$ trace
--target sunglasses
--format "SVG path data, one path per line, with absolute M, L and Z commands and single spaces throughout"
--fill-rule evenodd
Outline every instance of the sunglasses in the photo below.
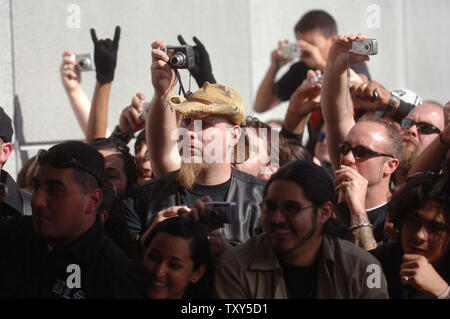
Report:
M 41 148 L 38 152 L 36 157 L 37 163 L 41 165 L 46 164 L 59 168 L 75 168 L 86 172 L 92 176 L 97 180 L 99 187 L 102 187 L 103 183 L 99 177 L 91 170 L 80 162 L 77 158 L 70 157 L 66 154 L 55 152 L 50 152 Z
M 377 152 L 360 145 L 355 147 L 353 147 L 347 142 L 343 142 L 345 143 L 340 143 L 338 144 L 339 152 L 343 155 L 347 155 L 349 151 L 352 151 L 354 157 L 358 159 L 374 156 L 384 156 L 388 157 L 395 158 L 393 155 Z
M 414 125 L 416 126 L 417 130 L 420 134 L 427 134 L 425 135 L 432 134 L 439 134 L 442 132 L 437 127 L 429 123 L 423 122 L 416 122 L 412 120 L 408 119 L 403 119 L 401 123 L 401 127 L 404 129 L 408 129 L 412 127 Z
M 302 205 L 297 202 L 293 201 L 287 201 L 282 203 L 278 209 L 278 207 L 277 202 L 273 200 L 264 200 L 261 205 L 261 209 L 263 213 L 270 215 L 272 215 L 279 209 L 284 217 L 287 218 L 291 218 L 295 217 L 298 213 L 304 210 L 315 206 L 316 205 L 311 205 L 306 207 L 302 207 Z
M 323 142 L 325 138 L 325 133 L 324 133 L 320 131 L 318 133 L 317 131 L 316 138 L 317 142 Z

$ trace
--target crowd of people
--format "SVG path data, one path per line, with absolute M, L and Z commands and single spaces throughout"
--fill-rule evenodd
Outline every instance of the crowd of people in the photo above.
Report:
M 330 14 L 321 10 L 314 10 L 304 14 L 294 28 L 300 55 L 297 61 L 284 55 L 285 40 L 271 54 L 269 67 L 256 94 L 253 111 L 261 113 L 273 108 L 283 101 L 290 101 L 283 119 L 266 123 L 245 114 L 244 103 L 238 91 L 216 81 L 208 51 L 196 36 L 192 47 L 179 35 L 180 48 L 192 48 L 195 64 L 185 67 L 198 84 L 199 90 L 185 92 L 179 75 L 180 71 L 165 43 L 159 40 L 152 42 L 151 82 L 155 91 L 150 99 L 138 92 L 123 110 L 113 132 L 107 130 L 109 99 L 119 51 L 120 27 L 116 27 L 113 39 L 98 39 L 95 30 L 91 29 L 97 85 L 91 102 L 81 87 L 81 71 L 72 51 L 64 52 L 60 69 L 61 81 L 86 141 L 66 141 L 39 152 L 23 165 L 16 182 L 3 168 L 13 150 L 13 127 L 10 116 L 0 107 L 0 298 L 131 299 L 205 299 L 209 298 L 244 299 L 394 298 L 399 299 L 450 299 L 450 102 L 444 106 L 434 101 L 425 101 L 408 89 L 390 91 L 370 77 L 370 56 L 353 53 L 352 44 L 367 37 L 363 34 L 338 35 L 337 24 Z M 294 61 L 285 75 L 277 76 L 281 66 Z M 174 93 L 177 83 L 181 89 L 178 95 Z M 134 153 L 128 146 L 134 139 Z

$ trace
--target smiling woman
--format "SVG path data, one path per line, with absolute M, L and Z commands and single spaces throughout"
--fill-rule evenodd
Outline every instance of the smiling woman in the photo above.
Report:
M 146 239 L 145 252 L 142 263 L 142 270 L 144 278 L 147 296 L 152 299 L 208 298 L 210 295 L 210 278 L 211 266 L 209 244 L 205 233 L 198 222 L 180 217 L 173 217 L 157 224 Z

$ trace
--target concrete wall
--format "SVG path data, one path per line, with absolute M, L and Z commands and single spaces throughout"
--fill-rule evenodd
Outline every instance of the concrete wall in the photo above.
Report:
M 32 155 L 42 146 L 46 147 L 53 141 L 69 139 L 84 139 L 73 113 L 59 78 L 59 68 L 62 52 L 68 50 L 84 53 L 93 51 L 89 28 L 95 27 L 99 38 L 113 37 L 115 25 L 120 25 L 122 29 L 116 73 L 112 91 L 109 116 L 109 130 L 116 125 L 122 108 L 127 106 L 135 92 L 144 92 L 150 100 L 153 91 L 150 80 L 150 43 L 159 38 L 170 44 L 177 44 L 176 36 L 181 33 L 190 43 L 194 34 L 204 43 L 210 54 L 216 79 L 220 82 L 235 88 L 242 94 L 248 114 L 252 114 L 252 105 L 255 93 L 269 65 L 270 53 L 281 39 L 294 40 L 293 27 L 301 15 L 314 8 L 321 8 L 331 13 L 337 21 L 340 33 L 361 32 L 378 39 L 380 45 L 379 54 L 368 64 L 372 77 L 391 89 L 406 87 L 418 92 L 424 99 L 433 99 L 445 104 L 448 96 L 445 90 L 450 85 L 449 72 L 446 56 L 450 46 L 444 31 L 450 30 L 450 22 L 447 18 L 450 2 L 445 0 L 338 0 L 317 0 L 313 1 L 295 0 L 145 0 L 98 0 L 94 1 L 82 0 L 0 0 L 0 103 L 11 116 L 15 115 L 17 137 L 27 151 L 9 159 L 6 168 L 14 177 L 23 160 Z M 88 96 L 92 96 L 95 80 L 95 73 L 83 73 L 82 85 Z M 282 117 L 286 106 L 282 106 L 259 117 L 265 120 Z M 71 6 L 79 10 L 79 27 L 73 24 L 78 19 Z M 184 83 L 188 84 L 188 77 L 183 74 Z M 192 90 L 198 88 L 192 80 Z

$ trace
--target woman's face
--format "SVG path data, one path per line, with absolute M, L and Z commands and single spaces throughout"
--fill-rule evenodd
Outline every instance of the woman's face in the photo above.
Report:
M 448 227 L 445 221 L 443 212 L 439 212 L 435 208 L 427 207 L 428 208 L 421 209 L 417 212 L 409 214 L 404 218 L 401 229 L 401 241 L 403 250 L 407 254 L 416 254 L 425 256 L 430 263 L 434 264 L 438 262 L 448 253 L 450 244 L 450 239 Z
M 202 276 L 200 270 L 194 270 L 194 263 L 191 254 L 190 240 L 163 232 L 159 232 L 154 238 L 149 245 L 145 253 L 142 268 L 148 297 L 152 299 L 181 299 L 187 287 L 190 282 L 196 283 Z

